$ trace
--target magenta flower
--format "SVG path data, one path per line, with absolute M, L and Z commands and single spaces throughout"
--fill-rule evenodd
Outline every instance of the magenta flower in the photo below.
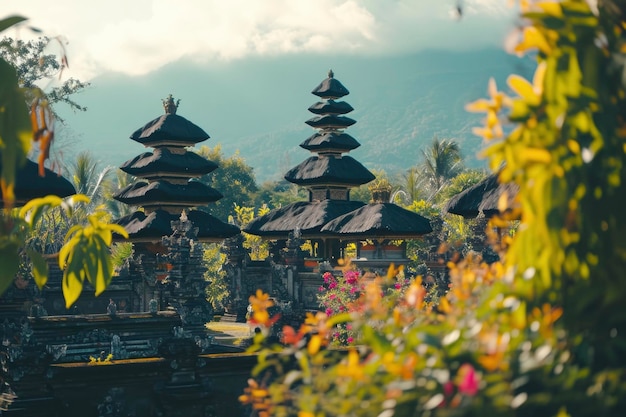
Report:
M 328 297 L 332 300 L 334 300 L 336 298 L 336 294 L 332 294 Z
M 351 271 L 347 271 L 344 273 L 344 277 L 347 283 L 350 284 L 355 284 L 358 280 L 359 276 L 359 272 L 357 271 L 349 270 Z
M 353 337 L 348 337 L 347 339 L 347 343 L 353 343 L 354 341 Z
M 468 364 L 463 364 L 459 369 L 458 374 L 461 378 L 461 382 L 458 384 L 458 388 L 459 392 L 471 396 L 473 396 L 477 394 L 479 387 L 479 381 L 475 371 L 472 365 Z
M 333 315 L 334 311 L 330 308 L 327 308 L 325 312 L 327 316 L 329 316 Z
M 337 283 L 335 282 L 331 282 L 329 285 L 329 289 L 333 289 L 337 287 Z

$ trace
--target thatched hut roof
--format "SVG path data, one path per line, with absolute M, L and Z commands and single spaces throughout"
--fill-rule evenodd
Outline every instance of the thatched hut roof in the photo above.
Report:
M 462 216 L 468 218 L 475 218 L 482 212 L 487 218 L 499 213 L 498 203 L 502 195 L 507 194 L 507 207 L 510 208 L 514 207 L 514 199 L 519 191 L 518 185 L 514 183 L 499 183 L 497 174 L 492 174 L 473 186 L 463 191 L 450 199 L 444 208 L 444 211 Z
M 306 121 L 305 123 L 312 127 L 320 129 L 343 129 L 348 127 L 356 123 L 355 120 L 348 117 L 329 114 L 324 115 L 316 116 Z
M 310 151 L 317 152 L 328 150 L 347 152 L 357 148 L 361 145 L 358 141 L 348 134 L 340 132 L 332 131 L 330 132 L 326 132 L 316 133 L 300 144 L 300 147 Z
M 130 138 L 148 147 L 165 146 L 172 146 L 181 147 L 190 146 L 203 141 L 209 139 L 209 135 L 202 129 L 193 123 L 183 117 L 176 114 L 164 114 L 148 123 L 134 132 Z
M 42 197 L 53 194 L 63 198 L 77 193 L 70 181 L 49 169 L 45 168 L 45 177 L 39 176 L 39 168 L 38 164 L 27 159 L 24 165 L 17 168 L 16 173 L 14 191 L 16 201 L 15 204 L 21 205 L 34 198 Z M 0 207 L 4 207 L 2 192 L 0 190 Z M 0 161 L 0 170 L 2 169 L 2 165 Z
M 331 69 L 328 74 L 328 78 L 322 81 L 311 93 L 322 98 L 329 99 L 339 98 L 349 94 L 349 91 L 342 84 L 342 83 L 334 78 L 334 74 Z
M 342 101 L 341 102 L 337 102 L 333 100 L 329 100 L 321 102 L 317 102 L 312 105 L 308 108 L 309 111 L 315 114 L 321 115 L 326 114 L 346 114 L 354 110 L 352 106 L 346 102 Z
M 172 230 L 171 222 L 179 219 L 181 214 L 172 214 L 163 210 L 156 210 L 147 214 L 141 211 L 137 211 L 116 221 L 116 223 L 124 227 L 129 234 L 129 240 L 135 242 L 151 242 L 160 241 L 161 237 L 171 235 L 173 231 Z M 198 228 L 198 233 L 196 239 L 199 241 L 219 241 L 236 235 L 241 232 L 237 226 L 225 223 L 205 212 L 197 210 L 190 210 L 187 214 L 188 220 L 192 222 L 194 226 Z
M 284 177 L 286 180 L 299 185 L 313 185 L 330 184 L 337 185 L 356 186 L 367 183 L 375 179 L 375 176 L 359 162 L 350 156 L 334 157 L 333 156 L 325 157 L 312 156 L 287 172 Z
M 173 184 L 165 180 L 149 181 L 138 181 L 118 191 L 113 197 L 120 202 L 131 205 L 146 206 L 172 205 L 177 206 L 198 206 L 219 200 L 223 195 L 218 191 L 199 181 L 190 181 L 185 184 Z
M 364 205 L 364 203 L 356 201 L 336 200 L 325 200 L 317 202 L 298 202 L 290 204 L 281 208 L 275 209 L 263 216 L 255 219 L 246 226 L 243 230 L 248 233 L 260 236 L 281 238 L 286 239 L 289 233 L 297 229 L 299 229 L 303 237 L 307 238 L 328 236 L 325 234 L 320 234 L 320 230 L 327 223 L 333 219 L 344 214 L 352 211 Z
M 173 153 L 167 148 L 160 147 L 155 149 L 154 152 L 145 152 L 119 166 L 121 170 L 131 175 L 142 178 L 193 177 L 199 177 L 213 171 L 218 168 L 217 164 L 206 159 L 194 152 Z
M 414 238 L 432 232 L 429 220 L 414 212 L 405 209 L 392 203 L 372 203 L 364 206 L 336 218 L 328 223 L 321 229 L 321 233 L 328 233 L 342 237 L 362 237 L 384 239 L 405 239 Z

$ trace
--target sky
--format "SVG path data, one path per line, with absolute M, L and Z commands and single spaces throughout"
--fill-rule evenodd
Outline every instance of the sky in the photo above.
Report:
M 88 0 L 0 0 L 0 16 L 16 14 L 29 18 L 28 24 L 40 29 L 49 37 L 60 36 L 65 42 L 70 65 L 67 75 L 86 81 L 103 74 L 115 72 L 135 76 L 145 75 L 170 63 L 183 59 L 192 60 L 204 65 L 255 56 L 272 56 L 297 53 L 344 53 L 358 55 L 400 55 L 427 49 L 464 49 L 500 45 L 505 33 L 514 25 L 513 12 L 506 0 L 462 0 L 464 15 L 461 25 L 456 12 L 457 0 L 181 0 Z M 8 32 L 9 36 L 29 37 L 34 35 L 25 27 Z

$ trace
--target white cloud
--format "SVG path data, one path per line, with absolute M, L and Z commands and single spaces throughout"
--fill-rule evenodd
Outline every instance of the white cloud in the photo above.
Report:
M 102 1 L 58 0 L 52 3 L 42 0 L 21 0 L 13 11 L 31 18 L 31 23 L 41 28 L 47 36 L 61 34 L 69 40 L 68 50 L 72 74 L 84 80 L 103 72 L 115 71 L 136 75 L 144 74 L 183 57 L 188 57 L 205 62 L 236 59 L 252 54 L 271 55 L 299 52 L 345 52 L 366 54 L 401 53 L 427 48 L 461 48 L 494 41 L 496 30 L 484 22 L 490 19 L 499 27 L 506 12 L 505 0 L 465 0 L 466 18 L 459 23 L 448 18 L 448 12 L 455 7 L 455 0 L 286 0 L 182 0 L 176 3 L 170 0 L 114 0 Z M 27 36 L 23 29 L 19 35 Z

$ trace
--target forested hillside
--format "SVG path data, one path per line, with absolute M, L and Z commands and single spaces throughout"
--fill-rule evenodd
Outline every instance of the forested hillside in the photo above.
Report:
M 91 149 L 106 164 L 118 165 L 142 149 L 127 138 L 130 133 L 162 112 L 160 99 L 171 93 L 181 100 L 180 114 L 202 127 L 211 135 L 210 147 L 221 143 L 226 156 L 238 151 L 248 164 L 254 167 L 258 181 L 281 178 L 284 171 L 309 156 L 298 144 L 315 132 L 303 122 L 313 115 L 306 109 L 317 100 L 310 92 L 324 77 L 330 67 L 351 93 L 344 99 L 356 109 L 349 115 L 358 122 L 348 130 L 363 146 L 352 153 L 370 169 L 383 169 L 391 173 L 405 170 L 416 163 L 420 150 L 435 136 L 457 140 L 470 166 L 481 166 L 480 162 L 473 159 L 482 142 L 471 134 L 471 128 L 479 123 L 478 116 L 465 112 L 464 104 L 483 94 L 488 80 L 492 75 L 502 86 L 507 75 L 513 72 L 528 76 L 533 73 L 530 61 L 521 61 L 496 49 L 461 52 L 439 51 L 424 52 L 408 57 L 384 57 L 372 58 L 312 55 L 269 58 L 253 58 L 201 67 L 190 62 L 179 62 L 160 69 L 141 79 L 119 75 L 93 79 L 91 87 L 79 97 L 82 104 L 88 107 L 88 112 L 63 114 L 72 130 L 66 133 L 76 149 Z

